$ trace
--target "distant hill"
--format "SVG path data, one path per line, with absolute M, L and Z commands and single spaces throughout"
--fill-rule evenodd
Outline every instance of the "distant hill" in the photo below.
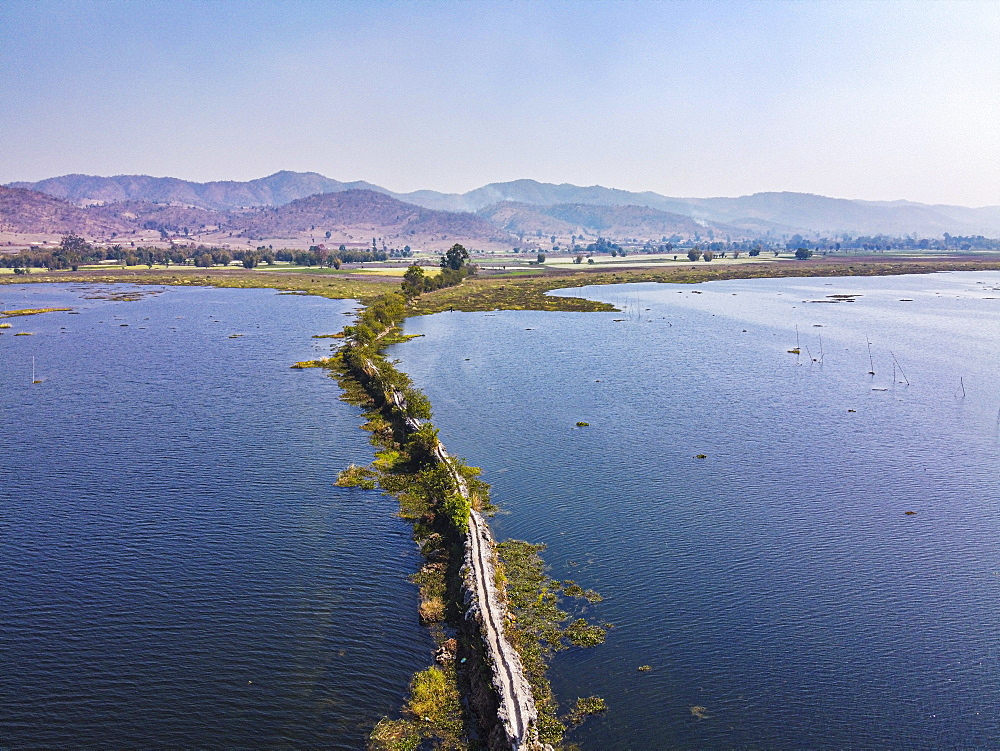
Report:
M 729 235 L 769 236 L 778 237 L 799 233 L 806 235 L 877 234 L 938 236 L 946 232 L 956 235 L 979 234 L 1000 237 L 1000 206 L 973 208 L 902 201 L 877 202 L 832 198 L 805 193 L 773 192 L 730 198 L 672 198 L 652 192 L 634 192 L 604 187 L 546 183 L 525 179 L 487 185 L 459 195 L 427 190 L 399 194 L 363 181 L 343 182 L 314 173 L 283 172 L 247 182 L 223 181 L 200 183 L 169 178 L 129 175 L 106 177 L 70 175 L 29 183 L 11 183 L 11 187 L 32 189 L 76 203 L 146 201 L 225 211 L 245 207 L 280 206 L 309 196 L 363 189 L 429 209 L 454 212 L 477 212 L 504 202 L 543 207 L 560 205 L 619 206 L 646 207 L 712 225 L 727 225 Z M 558 218 L 547 212 L 548 219 L 535 218 L 540 222 L 552 222 Z
M 611 238 L 659 239 L 677 234 L 686 239 L 698 234 L 705 236 L 708 230 L 733 233 L 733 228 L 698 222 L 690 217 L 641 206 L 623 205 L 607 206 L 583 204 L 561 204 L 542 206 L 506 201 L 482 208 L 476 213 L 515 234 L 570 235 L 596 236 L 601 235 Z
M 811 234 L 833 235 L 848 234 L 877 234 L 938 236 L 944 233 L 1000 236 L 1000 206 L 975 208 L 941 205 L 930 205 L 907 201 L 877 202 L 832 198 L 811 194 L 787 192 L 772 192 L 732 198 L 672 198 L 651 192 L 632 192 L 596 186 L 582 187 L 566 184 L 558 185 L 527 180 L 491 184 L 461 195 L 449 194 L 426 195 L 428 191 L 421 192 L 421 201 L 435 201 L 436 206 L 478 211 L 501 201 L 535 205 L 578 204 L 613 206 L 642 206 L 710 223 L 729 225 L 732 230 L 754 235 Z
M 406 203 L 384 194 L 369 190 L 353 190 L 315 195 L 273 208 L 263 208 L 228 217 L 230 228 L 248 237 L 289 237 L 312 231 L 319 236 L 329 230 L 335 235 L 360 232 L 396 240 L 401 244 L 408 238 L 418 238 L 424 241 L 489 242 L 510 245 L 514 239 L 510 234 L 475 214 L 437 211 Z
M 128 231 L 127 224 L 116 217 L 100 216 L 56 198 L 39 192 L 16 188 L 0 187 L 0 231 L 29 234 L 56 234 L 77 233 L 89 236 L 104 236 Z
M 245 182 L 223 181 L 200 183 L 173 178 L 163 178 L 140 175 L 125 175 L 102 177 L 75 174 L 52 178 L 33 183 L 12 183 L 10 187 L 20 187 L 39 191 L 75 203 L 142 201 L 177 204 L 215 210 L 229 210 L 242 207 L 275 206 L 286 204 L 297 199 L 320 193 L 328 193 L 359 188 L 385 190 L 364 182 L 345 183 L 314 173 L 301 173 L 282 171 L 266 177 Z

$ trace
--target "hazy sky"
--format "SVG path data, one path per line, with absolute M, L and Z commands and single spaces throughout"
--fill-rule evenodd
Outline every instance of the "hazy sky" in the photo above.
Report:
M 66 173 L 167 175 L 197 180 L 257 178 L 281 169 L 318 172 L 342 180 L 365 179 L 398 191 L 427 188 L 458 193 L 490 182 L 522 178 L 610 186 L 684 196 L 736 195 L 769 190 L 794 190 L 850 198 L 915 200 L 973 205 L 1000 204 L 1000 2 L 460 2 L 52 2 L 0 0 L 0 181 L 33 180 Z

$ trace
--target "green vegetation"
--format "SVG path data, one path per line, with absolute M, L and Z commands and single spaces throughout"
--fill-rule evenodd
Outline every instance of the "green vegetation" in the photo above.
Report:
M 607 710 L 607 705 L 605 700 L 596 696 L 579 698 L 571 711 L 563 718 L 563 723 L 569 728 L 573 728 L 581 724 L 588 716 L 602 712 Z
M 565 626 L 571 615 L 561 608 L 561 595 L 598 602 L 600 598 L 596 592 L 584 590 L 573 582 L 558 582 L 548 577 L 540 554 L 546 546 L 518 540 L 508 540 L 497 545 L 498 556 L 501 563 L 509 606 L 515 617 L 508 627 L 508 635 L 521 656 L 528 679 L 532 686 L 539 715 L 539 730 L 542 742 L 559 745 L 569 724 L 557 716 L 557 705 L 546 675 L 548 659 L 552 653 L 573 646 L 591 646 L 603 643 L 606 633 L 604 628 L 590 624 L 582 617 Z
M 479 470 L 456 460 L 440 462 L 437 430 L 429 423 L 417 424 L 431 416 L 430 402 L 380 351 L 390 342 L 407 340 L 398 329 L 406 310 L 403 295 L 392 293 L 374 298 L 351 326 L 345 327 L 345 345 L 324 364 L 333 370 L 345 391 L 345 399 L 367 409 L 365 426 L 377 451 L 370 467 L 348 466 L 337 479 L 341 487 L 380 488 L 398 497 L 401 516 L 413 522 L 415 536 L 426 562 L 412 578 L 420 592 L 419 612 L 422 622 L 431 626 L 442 664 L 416 674 L 411 687 L 411 695 L 400 719 L 380 721 L 369 738 L 370 749 L 415 749 L 428 742 L 441 749 L 467 749 L 465 725 L 471 722 L 460 701 L 459 679 L 453 649 L 444 649 L 449 639 L 440 624 L 448 621 L 460 634 L 461 606 L 459 575 L 462 559 L 462 541 L 471 507 L 488 510 L 488 486 L 478 479 Z M 458 477 L 469 487 L 468 496 L 459 491 Z
M 937 258 L 926 259 L 874 257 L 863 260 L 848 257 L 787 263 L 762 263 L 720 266 L 714 264 L 606 271 L 576 267 L 560 270 L 540 268 L 514 270 L 502 275 L 466 277 L 459 284 L 426 292 L 408 300 L 406 315 L 422 315 L 445 311 L 539 310 L 588 312 L 613 311 L 613 306 L 580 298 L 549 296 L 547 292 L 561 288 L 639 282 L 696 283 L 723 279 L 890 275 L 957 270 L 1000 270 L 1000 259 L 956 260 Z M 397 289 L 398 278 L 371 275 L 361 278 L 343 275 L 335 276 L 302 271 L 281 272 L 264 269 L 247 270 L 235 267 L 223 269 L 197 269 L 190 267 L 165 269 L 109 268 L 89 271 L 55 271 L 32 274 L 29 279 L 0 274 L 0 284 L 32 282 L 77 282 L 204 286 L 236 288 L 270 288 L 338 299 L 356 299 L 366 303 L 391 290 Z
M 379 488 L 398 497 L 401 516 L 413 522 L 415 536 L 426 562 L 411 580 L 420 588 L 419 618 L 432 627 L 442 665 L 416 675 L 402 719 L 381 721 L 369 736 L 371 749 L 410 749 L 431 741 L 441 748 L 464 748 L 463 723 L 471 722 L 457 699 L 462 678 L 454 662 L 454 649 L 445 649 L 447 634 L 439 624 L 450 623 L 461 639 L 465 638 L 459 569 L 463 560 L 464 538 L 471 510 L 490 511 L 488 485 L 479 479 L 479 470 L 454 458 L 442 463 L 437 430 L 426 421 L 432 413 L 427 399 L 380 351 L 392 341 L 406 341 L 398 326 L 407 312 L 403 295 L 392 293 L 376 297 L 345 330 L 345 344 L 333 358 L 319 362 L 336 372 L 348 400 L 367 409 L 365 427 L 378 451 L 370 467 L 348 466 L 337 479 L 341 487 Z M 541 739 L 559 745 L 568 726 L 578 723 L 589 713 L 578 707 L 565 723 L 557 717 L 557 706 L 545 674 L 548 655 L 555 650 L 602 643 L 606 631 L 580 617 L 566 625 L 570 615 L 559 607 L 561 597 L 573 597 L 598 603 L 600 596 L 569 581 L 560 583 L 546 577 L 539 553 L 544 547 L 513 541 L 498 546 L 497 586 L 504 591 L 516 620 L 508 627 L 509 637 L 521 656 L 539 708 Z M 469 493 L 460 491 L 459 477 Z
M 423 315 L 450 310 L 468 311 L 517 310 L 575 311 L 582 312 L 615 311 L 613 306 L 580 298 L 559 297 L 546 295 L 551 290 L 574 287 L 642 282 L 697 283 L 724 279 L 893 275 L 958 270 L 1000 270 L 1000 259 L 978 260 L 909 259 L 871 260 L 862 261 L 846 258 L 834 260 L 826 259 L 795 263 L 762 263 L 720 266 L 705 263 L 697 267 L 681 266 L 651 269 L 623 269 L 619 271 L 584 271 L 577 268 L 525 277 L 479 276 L 467 279 L 461 285 L 424 294 L 409 303 L 408 312 L 412 315 Z
M 374 728 L 369 739 L 369 750 L 374 751 L 415 751 L 427 739 L 435 742 L 434 748 L 448 751 L 468 748 L 461 719 L 462 715 L 461 698 L 458 690 L 453 667 L 444 668 L 433 666 L 416 674 L 411 682 L 410 697 L 404 709 L 404 718 L 396 720 L 383 719 Z
M 476 267 L 468 265 L 469 253 L 463 246 L 456 244 L 441 257 L 440 265 L 441 269 L 439 273 L 433 276 L 425 274 L 424 270 L 418 265 L 414 264 L 409 267 L 403 275 L 402 292 L 407 299 L 412 299 L 426 292 L 458 285 L 469 276 L 476 273 Z

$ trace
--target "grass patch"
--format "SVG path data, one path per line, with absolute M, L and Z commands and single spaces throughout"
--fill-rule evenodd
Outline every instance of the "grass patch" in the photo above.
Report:
M 41 309 L 27 309 L 4 311 L 0 311 L 0 318 L 6 318 L 36 315 L 53 312 L 63 312 L 72 311 L 72 308 L 43 308 Z
M 369 751 L 416 751 L 426 741 L 434 742 L 433 748 L 445 751 L 456 751 L 469 748 L 464 737 L 464 726 L 454 718 L 461 718 L 461 699 L 454 676 L 454 668 L 433 666 L 414 675 L 410 688 L 410 697 L 404 709 L 404 717 L 397 720 L 384 719 L 377 724 L 369 738 Z
M 29 276 L 2 276 L 0 284 L 47 283 L 86 283 L 185 286 L 207 286 L 244 289 L 263 288 L 291 291 L 335 299 L 356 299 L 366 302 L 398 287 L 397 281 L 391 277 L 371 276 L 369 281 L 299 271 L 289 272 L 272 270 L 216 269 L 173 268 L 168 270 L 106 268 L 90 271 L 58 271 L 33 273 Z

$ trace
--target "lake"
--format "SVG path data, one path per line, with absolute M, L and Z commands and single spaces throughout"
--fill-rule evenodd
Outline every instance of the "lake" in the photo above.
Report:
M 101 299 L 129 288 L 56 285 L 0 286 L 0 309 L 72 307 L 74 311 L 8 319 L 0 337 L 0 425 L 4 438 L 0 470 L 0 748 L 360 748 L 378 718 L 398 712 L 412 674 L 431 662 L 432 640 L 418 622 L 416 590 L 406 579 L 420 564 L 408 524 L 397 518 L 395 500 L 331 485 L 349 462 L 367 464 L 373 455 L 357 409 L 339 400 L 339 388 L 319 370 L 290 370 L 290 364 L 329 352 L 329 340 L 310 337 L 340 330 L 356 303 L 260 291 L 162 287 L 132 303 Z
M 623 313 L 444 313 L 407 321 L 407 333 L 424 335 L 390 350 L 435 405 L 435 422 L 448 449 L 482 469 L 503 512 L 492 520 L 498 537 L 545 542 L 552 576 L 598 589 L 607 599 L 583 612 L 616 625 L 604 646 L 556 655 L 552 682 L 565 707 L 578 696 L 602 695 L 611 709 L 571 735 L 588 749 L 735 748 L 979 748 L 1000 746 L 1000 348 L 1000 273 L 984 272 L 886 277 L 722 281 L 692 285 L 645 284 L 581 288 L 562 293 L 615 303 Z
M 444 313 L 407 321 L 407 332 L 424 335 L 390 351 L 434 403 L 436 425 L 449 449 L 481 468 L 502 511 L 492 521 L 498 537 L 545 542 L 552 576 L 595 588 L 607 598 L 580 613 L 614 625 L 604 646 L 557 654 L 550 677 L 565 707 L 578 696 L 602 695 L 611 709 L 571 734 L 585 749 L 736 748 L 979 748 L 1000 746 L 1000 547 L 1000 273 L 984 272 L 901 277 L 761 280 L 581 288 L 563 292 L 615 303 L 622 313 Z M 107 299 L 127 287 L 20 285 L 0 287 L 0 309 L 70 307 L 75 311 L 14 318 L 0 336 L 0 583 L 0 747 L 361 748 L 373 723 L 399 711 L 411 674 L 431 663 L 432 641 L 416 619 L 416 590 L 406 579 L 421 563 L 395 502 L 379 493 L 333 487 L 339 469 L 373 456 L 358 414 L 321 370 L 289 370 L 289 364 L 328 353 L 331 340 L 310 337 L 339 330 L 356 304 L 259 290 L 148 288 L 132 303 Z

